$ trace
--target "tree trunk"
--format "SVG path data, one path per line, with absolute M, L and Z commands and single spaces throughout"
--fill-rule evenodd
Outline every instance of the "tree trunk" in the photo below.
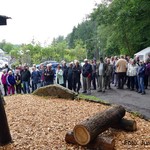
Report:
M 97 138 L 87 145 L 86 144 L 86 148 L 90 149 L 103 150 L 113 150 L 115 145 L 115 141 L 113 137 L 105 137 L 107 136 L 98 135 Z M 75 139 L 73 135 L 73 131 L 68 131 L 70 132 L 67 132 L 65 137 L 65 141 L 70 144 L 78 144 Z
M 82 145 L 86 145 L 92 141 L 94 139 L 101 133 L 109 128 L 111 125 L 117 123 L 115 122 L 119 122 L 125 114 L 125 109 L 121 106 L 114 106 L 109 109 L 104 111 L 105 112 L 100 112 L 93 116 L 89 118 L 75 126 L 73 131 L 74 133 L 75 140 L 76 140 L 78 144 Z
M 9 129 L 6 115 L 2 99 L 1 95 L 0 94 L 0 143 L 1 147 L 3 145 L 9 144 L 8 143 L 12 142 L 12 140 Z
M 117 129 L 121 129 L 127 131 L 136 131 L 137 129 L 137 125 L 135 120 L 128 120 L 124 118 L 122 118 L 119 122 L 112 125 L 111 127 Z

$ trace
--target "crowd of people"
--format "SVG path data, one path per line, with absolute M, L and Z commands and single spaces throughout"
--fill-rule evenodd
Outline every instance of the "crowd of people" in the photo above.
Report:
M 106 58 L 101 57 L 100 60 L 93 59 L 93 60 L 84 59 L 84 65 L 81 66 L 78 60 L 74 60 L 74 62 L 71 62 L 67 65 L 65 61 L 62 61 L 57 67 L 55 71 L 51 64 L 47 64 L 49 65 L 45 66 L 41 63 L 38 69 L 35 64 L 30 68 L 26 65 L 16 67 L 15 70 L 10 69 L 7 64 L 3 72 L 1 78 L 1 82 L 3 86 L 4 90 L 4 96 L 15 94 L 30 93 L 37 89 L 37 88 L 53 84 L 59 84 L 65 87 L 78 93 L 81 92 L 81 86 L 82 88 L 82 93 L 91 94 L 91 90 L 97 90 L 97 92 L 104 92 L 108 89 L 111 89 L 111 86 L 116 86 L 117 89 L 122 89 L 126 88 L 132 91 L 136 91 L 142 95 L 146 94 L 146 90 L 150 83 L 150 55 L 146 62 L 139 59 L 138 57 L 133 59 L 128 56 L 121 55 L 120 57 L 115 56 L 109 57 L 104 57 Z

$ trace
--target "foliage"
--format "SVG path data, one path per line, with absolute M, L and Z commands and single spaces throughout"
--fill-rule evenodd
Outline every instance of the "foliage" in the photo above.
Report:
M 75 58 L 81 61 L 86 57 L 90 59 L 95 58 L 99 59 L 100 55 L 105 56 L 117 55 L 124 54 L 132 56 L 137 52 L 149 46 L 150 40 L 150 1 L 148 0 L 104 0 L 99 4 L 95 4 L 93 11 L 84 21 L 73 28 L 72 32 L 68 34 L 66 38 L 59 36 L 53 39 L 52 43 L 48 46 L 42 47 L 41 44 L 33 39 L 30 44 L 14 45 L 3 40 L 0 44 L 0 48 L 11 55 L 11 57 L 21 64 L 26 63 L 30 65 L 34 64 L 38 64 L 44 61 L 49 60 L 55 60 L 59 62 L 65 60 L 68 62 L 73 61 Z
M 91 18 L 93 21 L 97 21 L 98 25 L 99 25 L 98 30 L 98 35 L 100 38 L 102 42 L 101 48 L 104 49 L 106 54 L 108 55 L 112 54 L 116 54 L 116 51 L 119 55 L 121 53 L 130 55 L 131 56 L 136 52 L 148 46 L 149 46 L 150 40 L 150 28 L 148 24 L 150 23 L 150 16 L 148 15 L 150 12 L 150 1 L 146 0 L 143 1 L 139 0 L 127 0 L 129 1 L 124 0 L 120 1 L 121 0 L 113 0 L 113 1 L 110 5 L 102 4 L 98 5 L 97 9 L 91 14 Z M 109 49 L 113 49 L 110 53 Z
M 78 99 L 85 100 L 93 102 L 98 102 L 105 105 L 111 105 L 109 103 L 105 101 L 94 96 L 89 95 L 79 94 L 78 97 Z

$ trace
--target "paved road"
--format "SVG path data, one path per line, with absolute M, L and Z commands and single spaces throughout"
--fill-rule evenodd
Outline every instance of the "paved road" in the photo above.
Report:
M 112 85 L 112 89 L 108 90 L 107 89 L 105 93 L 97 92 L 96 90 L 92 90 L 92 95 L 93 95 L 100 98 L 101 99 L 112 104 L 118 104 L 123 106 L 129 111 L 139 112 L 144 118 L 150 120 L 150 87 L 146 90 L 146 94 L 144 95 L 142 95 L 134 91 L 131 91 L 127 89 L 120 90 L 122 89 L 115 89 L 117 88 Z

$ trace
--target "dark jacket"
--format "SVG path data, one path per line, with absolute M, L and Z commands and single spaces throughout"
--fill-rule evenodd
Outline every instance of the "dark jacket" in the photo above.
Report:
M 79 64 L 78 66 L 74 66 L 73 69 L 73 79 L 80 79 L 81 70 L 81 66 Z
M 29 70 L 25 69 L 26 70 L 22 70 L 21 73 L 21 80 L 24 81 L 29 81 L 31 76 L 31 74 Z
M 72 67 L 68 67 L 67 79 L 70 80 L 74 79 L 73 78 L 73 68 Z
M 36 84 L 37 84 L 40 78 L 40 74 L 38 70 L 37 72 L 36 70 L 32 72 L 31 77 L 33 83 Z
M 45 82 L 49 82 L 53 83 L 54 77 L 54 71 L 52 70 L 45 70 L 44 72 L 44 76 Z
M 66 66 L 62 66 L 63 74 L 64 79 L 66 80 L 67 78 L 68 71 L 68 67 Z
M 84 64 L 82 69 L 82 73 L 83 77 L 87 77 L 92 75 L 92 65 L 88 63 L 86 64 Z
M 108 66 L 106 63 L 103 63 L 103 74 L 102 72 L 103 76 L 106 76 L 106 74 Z M 100 63 L 98 63 L 96 69 L 97 76 L 99 76 L 99 69 Z
M 137 71 L 137 75 L 140 77 L 144 77 L 145 75 L 145 65 L 144 64 L 139 66 L 138 65 Z
M 148 63 L 147 65 L 146 63 L 145 74 L 145 75 L 150 76 L 150 63 Z
M 16 74 L 15 76 L 15 80 L 17 85 L 21 84 L 21 75 L 20 74 Z

